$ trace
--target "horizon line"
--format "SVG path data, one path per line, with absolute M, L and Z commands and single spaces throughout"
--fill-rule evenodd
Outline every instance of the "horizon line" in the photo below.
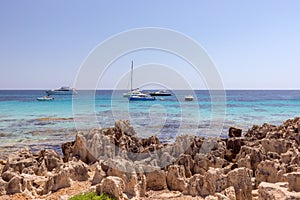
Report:
M 168 91 L 177 90 L 207 90 L 205 91 L 214 90 L 288 90 L 300 90 L 300 88 L 232 88 L 216 89 L 198 88 L 186 89 L 182 88 L 172 89 L 162 89 L 164 88 L 158 89 L 152 89 L 146 88 L 148 89 L 140 89 L 143 90 L 170 90 Z M 0 88 L 0 91 L 7 90 L 38 90 L 36 91 L 45 90 L 49 90 L 49 87 L 48 89 L 42 88 Z M 98 88 L 96 89 L 79 89 L 76 91 L 83 91 L 100 90 L 115 90 L 120 91 L 129 90 L 125 88 L 123 89 L 104 88 Z

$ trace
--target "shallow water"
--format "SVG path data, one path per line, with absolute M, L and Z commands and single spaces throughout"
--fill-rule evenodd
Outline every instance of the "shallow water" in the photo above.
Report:
M 0 151 L 2 155 L 13 150 L 26 146 L 33 148 L 50 148 L 58 150 L 63 142 L 73 140 L 77 129 L 83 129 L 113 126 L 116 119 L 129 119 L 140 137 L 146 137 L 155 134 L 164 142 L 170 142 L 179 134 L 195 134 L 205 136 L 217 136 L 226 137 L 229 126 L 238 126 L 245 131 L 253 125 L 266 122 L 278 125 L 288 118 L 292 118 L 300 115 L 300 91 L 270 91 L 248 91 L 226 91 L 225 102 L 221 98 L 222 93 L 216 93 L 216 101 L 211 102 L 212 98 L 207 90 L 191 91 L 173 91 L 175 95 L 168 97 L 157 97 L 157 101 L 139 102 L 130 102 L 122 96 L 124 91 L 115 91 L 105 90 L 97 91 L 94 99 L 85 94 L 72 96 L 55 96 L 55 101 L 43 102 L 36 101 L 36 98 L 45 95 L 44 91 L 33 90 L 9 91 L 0 91 Z M 194 93 L 194 102 L 184 102 L 184 96 Z

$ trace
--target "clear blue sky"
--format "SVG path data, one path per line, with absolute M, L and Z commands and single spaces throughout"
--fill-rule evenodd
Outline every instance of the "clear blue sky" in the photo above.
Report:
M 149 27 L 161 27 L 176 30 L 191 37 L 204 47 L 218 68 L 226 88 L 231 89 L 243 88 L 300 89 L 300 0 L 282 0 L 220 1 L 211 0 L 203 1 L 176 1 L 172 0 L 138 1 L 89 0 L 85 1 L 69 0 L 48 0 L 42 1 L 34 0 L 0 0 L 0 89 L 44 89 L 56 87 L 63 85 L 72 85 L 81 64 L 93 48 L 102 41 L 115 34 L 132 28 Z M 128 70 L 130 66 L 129 59 L 118 63 Z M 140 54 L 137 60 L 137 65 L 145 62 Z M 111 83 L 106 82 L 104 87 L 112 87 Z

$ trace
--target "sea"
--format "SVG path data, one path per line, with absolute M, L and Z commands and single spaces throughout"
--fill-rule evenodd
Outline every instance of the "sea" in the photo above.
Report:
M 156 101 L 130 101 L 122 96 L 125 91 L 104 90 L 90 91 L 81 91 L 76 95 L 60 95 L 54 96 L 54 101 L 37 101 L 37 97 L 45 96 L 45 90 L 0 90 L 0 158 L 5 156 L 12 152 L 21 148 L 28 147 L 33 150 L 46 149 L 53 149 L 59 152 L 63 143 L 69 141 L 74 141 L 77 131 L 84 131 L 96 128 L 105 128 L 114 126 L 115 120 L 129 120 L 140 138 L 156 135 L 163 143 L 173 142 L 179 134 L 191 134 L 206 137 L 227 137 L 229 127 L 239 127 L 245 132 L 254 125 L 261 125 L 265 123 L 277 125 L 290 118 L 300 116 L 300 90 L 237 90 L 215 91 L 202 90 L 186 91 L 182 90 L 170 91 L 173 95 L 164 97 L 156 97 Z M 186 95 L 194 95 L 194 101 L 184 101 Z

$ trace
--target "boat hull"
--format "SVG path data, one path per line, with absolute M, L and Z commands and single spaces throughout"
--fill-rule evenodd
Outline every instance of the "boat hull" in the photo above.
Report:
M 47 98 L 41 97 L 36 99 L 38 100 L 36 101 L 53 101 L 55 99 L 53 98 Z
M 160 94 L 154 93 L 150 93 L 150 96 L 171 96 L 171 94 L 170 93 Z
M 157 99 L 153 97 L 129 97 L 129 99 L 128 97 L 129 101 L 153 101 Z
M 45 92 L 49 95 L 70 95 L 77 94 L 77 92 L 73 91 L 58 91 L 52 90 L 48 90 Z
M 192 97 L 185 97 L 185 101 L 193 101 L 195 99 Z

